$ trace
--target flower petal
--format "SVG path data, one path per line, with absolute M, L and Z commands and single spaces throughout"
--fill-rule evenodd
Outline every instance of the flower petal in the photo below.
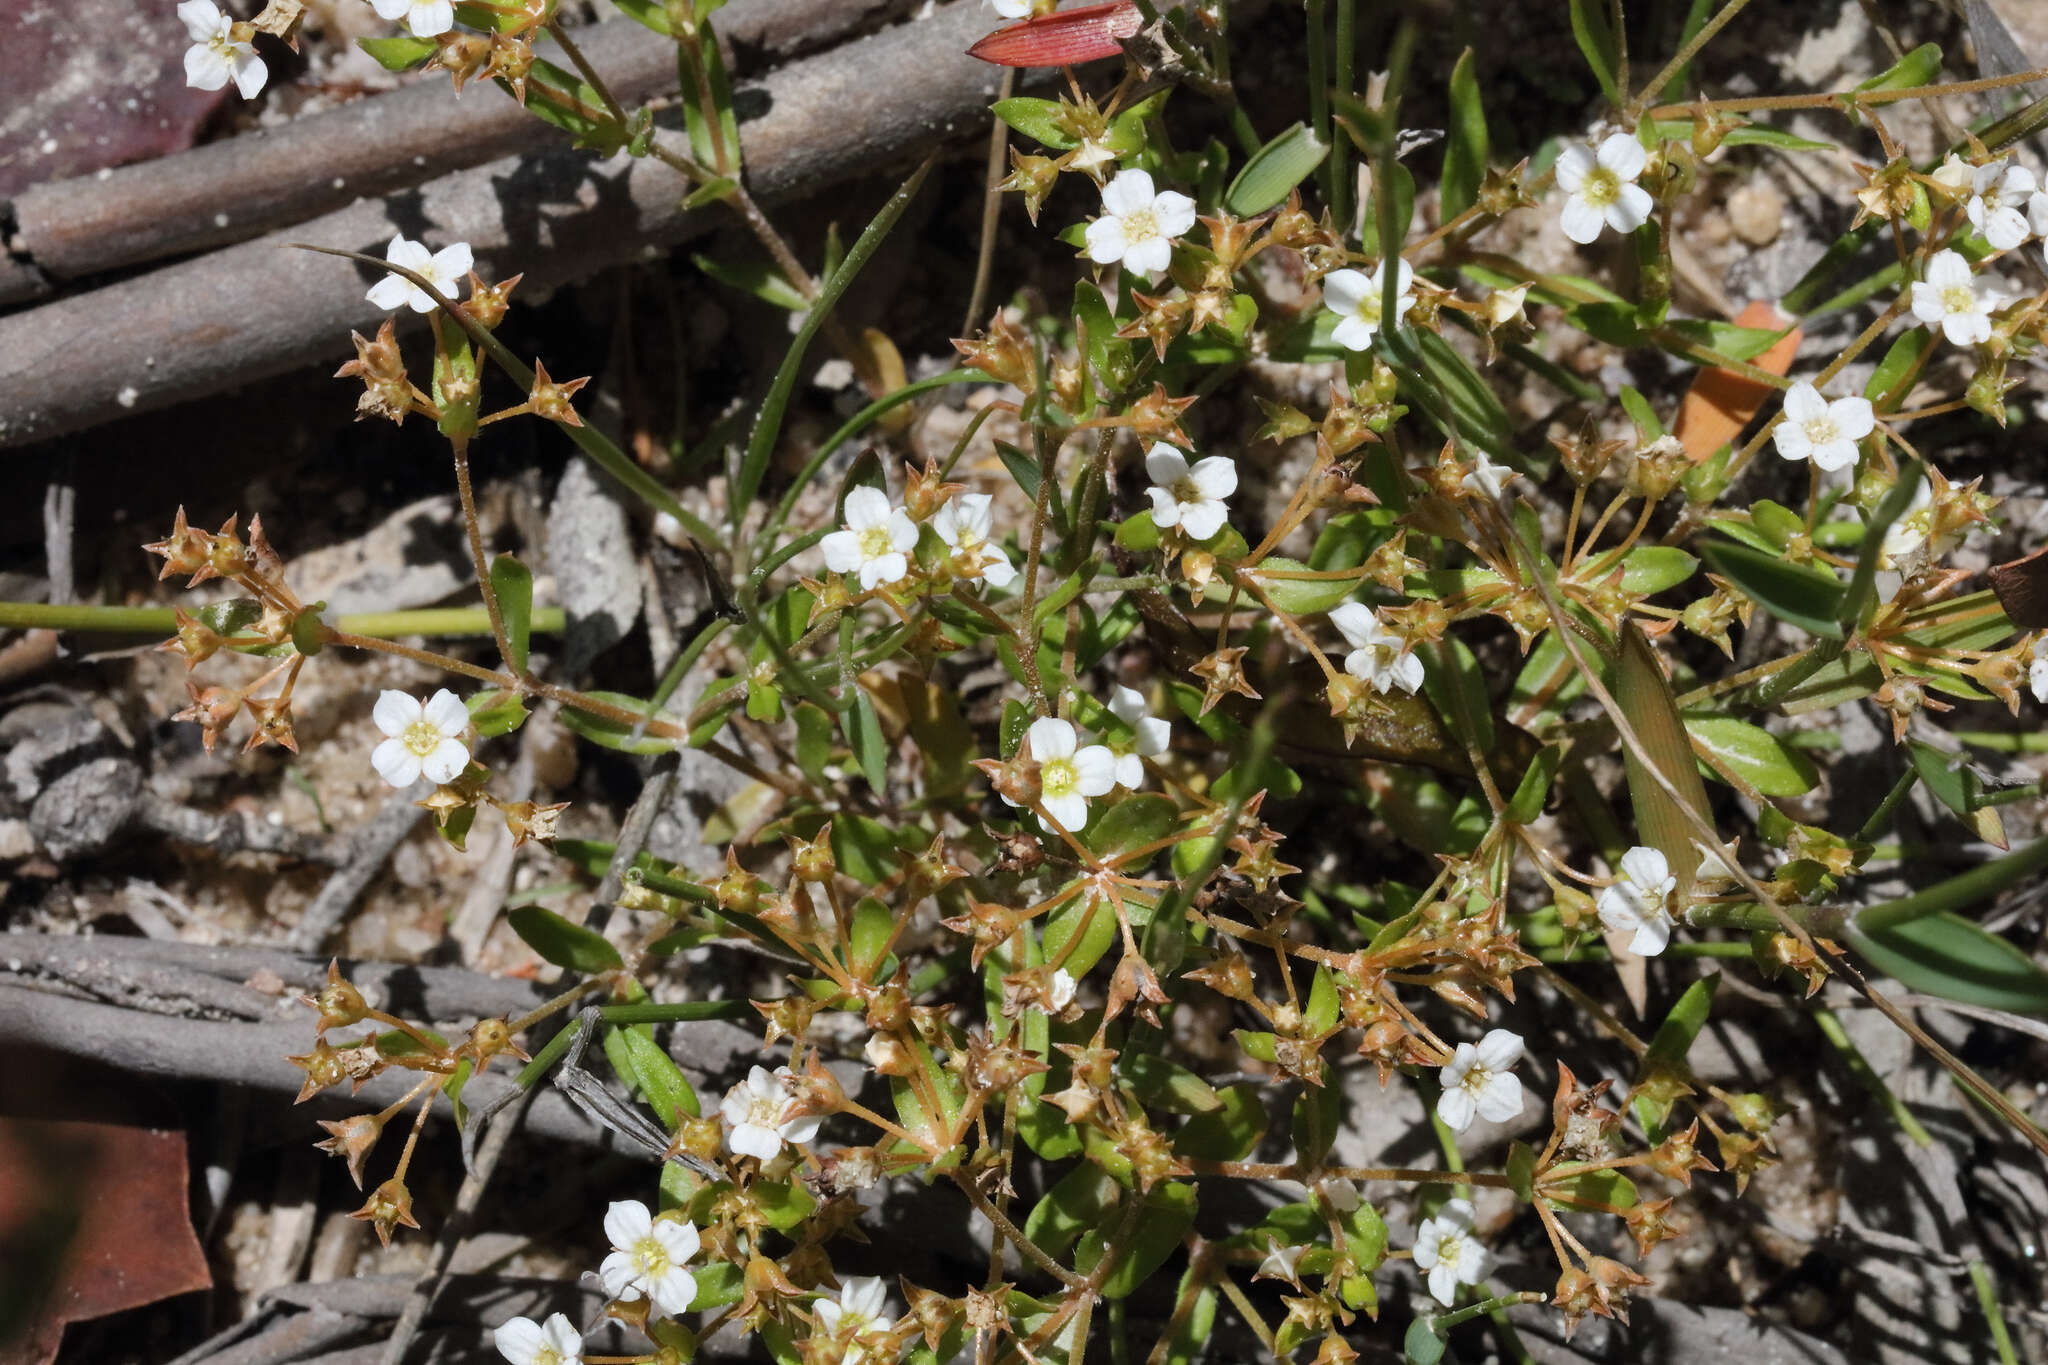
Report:
M 1051 717 L 1042 717 L 1033 721 L 1026 731 L 1026 741 L 1032 759 L 1041 764 L 1051 759 L 1071 757 L 1075 754 L 1078 744 L 1075 728 L 1069 721 Z
M 649 1236 L 652 1230 L 651 1212 L 644 1203 L 636 1200 L 610 1202 L 603 1220 L 603 1230 L 610 1244 L 617 1249 L 626 1250 Z
M 918 538 L 918 528 L 903 508 L 893 508 L 886 522 L 891 545 L 897 550 L 906 552 L 914 548 Z
M 381 778 L 395 788 L 403 789 L 412 786 L 421 776 L 421 760 L 397 739 L 386 739 L 373 750 L 370 761 Z
M 438 784 L 443 784 L 454 781 L 467 768 L 469 761 L 469 751 L 460 741 L 452 738 L 444 738 L 421 762 L 421 770 L 428 779 Z
M 1376 326 L 1354 315 L 1342 318 L 1332 330 L 1332 340 L 1349 351 L 1362 352 L 1370 349 L 1377 330 Z
M 1606 217 L 1602 210 L 1575 195 L 1568 198 L 1560 216 L 1560 228 L 1570 240 L 1581 245 L 1588 245 L 1597 240 L 1606 223 Z
M 448 280 L 451 286 L 473 268 L 474 261 L 472 249 L 467 242 L 454 242 L 431 256 L 432 273 L 439 278 Z M 422 33 L 416 36 L 429 37 L 435 35 Z M 444 288 L 441 292 L 450 293 L 450 288 Z M 449 22 L 452 26 L 452 11 Z
M 528 1318 L 515 1317 L 494 1329 L 494 1342 L 499 1353 L 512 1365 L 533 1365 L 545 1341 L 542 1326 Z
M 1596 158 L 1592 149 L 1582 144 L 1573 144 L 1563 148 L 1553 165 L 1557 185 L 1571 195 L 1575 195 L 1587 176 L 1595 168 Z
M 1927 266 L 1924 279 L 1939 288 L 1970 284 L 1972 277 L 1972 271 L 1966 259 L 1951 248 L 1937 253 Z
M 1625 181 L 1634 181 L 1647 165 L 1647 151 L 1632 133 L 1616 132 L 1602 141 L 1596 154 L 1596 160 L 1599 165 Z
M 219 90 L 226 85 L 231 75 L 230 67 L 220 53 L 207 44 L 196 44 L 187 49 L 184 55 L 186 82 L 189 87 L 206 91 Z
M 394 689 L 388 689 L 381 692 L 373 708 L 373 721 L 385 736 L 398 736 L 410 725 L 422 717 L 424 708 L 419 701 L 407 693 Z
M 1477 1111 L 1476 1103 L 1465 1090 L 1457 1088 L 1447 1088 L 1440 1094 L 1436 1107 L 1436 1115 L 1455 1132 L 1463 1132 L 1471 1126 Z
M 434 38 L 449 31 L 455 22 L 451 0 L 419 0 L 419 3 L 409 3 L 408 27 L 413 35 L 420 38 Z M 465 272 L 469 267 L 466 263 L 460 270 Z
M 1233 460 L 1224 456 L 1209 456 L 1196 461 L 1189 472 L 1196 486 L 1207 500 L 1222 500 L 1234 494 L 1238 485 L 1238 477 Z
M 1828 403 L 1811 383 L 1802 381 L 1791 386 L 1786 392 L 1783 402 L 1783 411 L 1788 421 L 1803 425 L 1828 415 Z
M 263 59 L 254 53 L 253 47 L 239 43 L 235 48 L 236 60 L 230 63 L 238 91 L 245 100 L 254 100 L 267 83 L 268 73 L 267 65 Z
M 868 485 L 860 485 L 849 491 L 845 499 L 843 512 L 845 526 L 855 532 L 882 526 L 888 522 L 891 509 L 887 493 Z
M 1625 235 L 1634 232 L 1646 223 L 1654 209 L 1654 199 L 1638 185 L 1626 184 L 1620 187 L 1616 200 L 1606 210 L 1605 221 L 1618 232 Z
M 1152 512 L 1154 525 L 1163 529 L 1179 526 L 1182 514 L 1182 507 L 1167 487 L 1155 486 L 1146 491 L 1153 504 Z
M 1090 797 L 1106 794 L 1116 786 L 1115 757 L 1107 747 L 1102 745 L 1088 745 L 1077 750 L 1073 758 L 1077 776 L 1077 785 L 1082 795 Z
M 1189 196 L 1173 191 L 1161 191 L 1153 202 L 1153 213 L 1160 232 L 1171 239 L 1182 236 L 1194 226 L 1196 219 L 1196 205 Z
M 1115 215 L 1125 215 L 1152 208 L 1155 197 L 1153 181 L 1148 173 L 1141 169 L 1128 169 L 1121 172 L 1104 185 L 1102 192 L 1103 205 L 1106 212 Z
M 1629 849 L 1620 860 L 1619 870 L 1622 876 L 1644 888 L 1656 887 L 1671 875 L 1667 858 L 1659 849 L 1649 846 L 1639 845 Z
M 444 688 L 436 691 L 421 710 L 424 718 L 445 736 L 460 736 L 469 727 L 469 713 L 464 703 L 450 690 Z
M 852 572 L 860 566 L 862 558 L 859 536 L 853 531 L 842 530 L 828 534 L 822 541 L 820 546 L 827 568 L 834 572 L 845 573 Z
M 1491 1071 L 1504 1072 L 1518 1063 L 1524 1055 L 1524 1041 L 1520 1035 L 1505 1029 L 1491 1029 L 1476 1044 L 1475 1053 L 1479 1061 Z
M 1124 269 L 1148 276 L 1155 275 L 1171 264 L 1172 246 L 1171 240 L 1163 236 L 1153 236 L 1137 243 L 1128 245 L 1124 257 Z
M 209 0 L 185 0 L 176 7 L 175 13 L 186 28 L 189 37 L 196 43 L 207 42 L 218 32 L 222 16 L 218 8 Z
M 1327 308 L 1341 315 L 1355 314 L 1369 287 L 1369 277 L 1362 271 L 1347 268 L 1331 272 L 1322 282 L 1324 303 Z
M 1179 523 L 1184 533 L 1193 541 L 1205 541 L 1219 532 L 1227 521 L 1228 509 L 1221 501 L 1204 500 L 1197 502 L 1180 504 Z
M 1185 455 L 1178 449 L 1164 442 L 1154 443 L 1147 454 L 1145 462 L 1147 474 L 1156 485 L 1169 486 L 1177 482 L 1188 474 L 1189 466 Z
M 1511 1074 L 1497 1074 L 1487 1081 L 1476 1098 L 1476 1111 L 1479 1117 L 1495 1123 L 1507 1122 L 1519 1116 L 1523 1106 L 1523 1087 L 1519 1078 Z
M 1088 810 L 1086 799 L 1076 793 L 1064 796 L 1042 796 L 1040 803 L 1046 814 L 1056 826 L 1071 832 L 1080 830 L 1086 826 Z
M 1122 260 L 1126 250 L 1126 235 L 1121 221 L 1113 216 L 1103 216 L 1087 224 L 1084 235 L 1087 257 L 1098 264 L 1110 264 Z
M 748 1123 L 739 1125 L 728 1136 L 727 1143 L 729 1150 L 738 1155 L 751 1156 L 763 1161 L 772 1160 L 780 1151 L 782 1144 L 780 1136 L 774 1130 Z

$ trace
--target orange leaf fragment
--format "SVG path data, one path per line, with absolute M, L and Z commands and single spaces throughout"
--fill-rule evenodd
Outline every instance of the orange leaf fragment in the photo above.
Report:
M 1693 462 L 1704 460 L 1735 439 L 1766 403 L 1776 396 L 1778 390 L 1731 370 L 1712 368 L 1699 371 L 1679 409 L 1673 432 Z M 1804 333 L 1795 326 L 1749 363 L 1774 375 L 1786 375 Z M 1793 322 L 1772 301 L 1756 300 L 1747 305 L 1735 320 L 1736 325 L 1776 331 Z

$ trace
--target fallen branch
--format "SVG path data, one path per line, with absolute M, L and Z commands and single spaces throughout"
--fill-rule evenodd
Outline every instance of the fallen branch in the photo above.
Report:
M 683 211 L 684 178 L 654 160 L 595 162 L 586 152 L 553 148 L 454 173 L 387 200 L 365 201 L 297 226 L 97 290 L 0 318 L 0 448 L 45 439 L 117 416 L 148 411 L 306 365 L 346 357 L 349 330 L 371 331 L 384 315 L 362 297 L 370 279 L 361 267 L 332 257 L 281 249 L 295 241 L 379 254 L 392 233 L 470 242 L 487 277 L 525 271 L 528 291 L 555 287 L 706 231 L 718 210 Z M 863 175 L 981 127 L 1000 74 L 963 54 L 991 23 L 984 6 L 961 2 L 928 17 L 778 69 L 740 95 L 741 106 L 766 108 L 742 127 L 750 188 L 762 200 L 787 201 Z
M 435 73 L 396 90 L 176 154 L 104 172 L 31 186 L 14 198 L 16 270 L 35 270 L 58 281 L 236 242 L 506 155 L 565 140 L 500 92 L 485 86 L 459 98 L 446 77 Z M 718 14 L 718 35 L 732 47 L 738 74 L 747 75 L 877 26 L 908 8 L 904 0 L 737 0 Z M 578 32 L 577 44 L 621 100 L 635 106 L 676 86 L 674 49 L 635 21 L 621 18 Z

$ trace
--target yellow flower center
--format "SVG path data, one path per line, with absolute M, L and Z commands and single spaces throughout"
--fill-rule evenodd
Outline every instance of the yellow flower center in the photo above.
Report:
M 657 1239 L 651 1235 L 635 1243 L 632 1249 L 633 1260 L 641 1276 L 651 1281 L 660 1279 L 669 1272 L 671 1264 L 667 1250 Z
M 1128 243 L 1143 242 L 1161 234 L 1153 209 L 1147 208 L 1120 216 L 1125 238 Z
M 1977 308 L 1977 301 L 1973 290 L 1967 285 L 1952 285 L 1941 288 L 1939 295 L 1942 306 L 1946 312 L 1954 314 L 1975 312 Z
M 1041 767 L 1040 778 L 1041 790 L 1044 796 L 1058 798 L 1073 794 L 1078 789 L 1079 777 L 1077 767 L 1070 758 L 1057 758 L 1046 761 Z
M 439 729 L 423 717 L 409 724 L 400 736 L 401 742 L 410 753 L 423 759 L 433 754 L 444 738 Z
M 885 524 L 866 528 L 859 533 L 859 544 L 863 557 L 870 560 L 879 558 L 894 552 L 894 547 L 889 528 Z
M 1580 197 L 1593 207 L 1603 209 L 1612 204 L 1620 197 L 1621 181 L 1614 172 L 1604 167 L 1597 167 L 1588 173 L 1581 186 Z
M 1811 443 L 1815 445 L 1823 445 L 1839 440 L 1839 430 L 1831 415 L 1823 414 L 1808 421 L 1805 425 L 1805 431 Z
M 1361 298 L 1355 311 L 1356 317 L 1367 324 L 1377 328 L 1381 322 L 1383 301 L 1381 289 L 1375 285 Z
M 1184 504 L 1200 503 L 1205 500 L 1205 496 L 1194 476 L 1190 473 L 1182 476 L 1173 483 L 1170 490 L 1172 496 L 1177 503 Z

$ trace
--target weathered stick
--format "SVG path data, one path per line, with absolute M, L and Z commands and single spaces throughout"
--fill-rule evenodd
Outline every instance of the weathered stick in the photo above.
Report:
M 433 241 L 468 240 L 488 277 L 527 272 L 527 290 L 554 287 L 706 229 L 718 210 L 683 212 L 684 180 L 654 160 L 596 162 L 586 153 L 557 148 L 457 172 L 387 200 L 363 202 L 298 226 L 101 289 L 0 318 L 0 448 L 52 437 L 116 416 L 151 410 L 318 361 L 334 364 L 349 357 L 348 331 L 371 331 L 383 315 L 363 298 L 369 273 L 338 258 L 284 249 L 295 240 L 379 254 L 394 230 Z M 992 27 L 992 15 L 978 3 L 958 3 L 931 16 L 778 69 L 741 95 L 741 105 L 766 109 L 741 127 L 749 184 L 758 199 L 785 201 L 884 168 L 906 156 L 980 127 L 999 81 L 999 71 L 965 56 L 965 49 Z
M 488 84 L 458 96 L 446 76 L 432 76 L 393 91 L 155 160 L 30 187 L 13 199 L 20 260 L 58 281 L 234 242 L 516 152 L 567 141 Z M 739 75 L 753 75 L 776 62 L 821 49 L 876 26 L 908 8 L 907 0 L 737 0 L 718 13 L 718 35 L 731 45 Z M 628 108 L 676 86 L 676 58 L 671 44 L 623 17 L 580 32 L 576 41 Z M 566 66 L 563 55 L 544 42 L 539 54 Z

